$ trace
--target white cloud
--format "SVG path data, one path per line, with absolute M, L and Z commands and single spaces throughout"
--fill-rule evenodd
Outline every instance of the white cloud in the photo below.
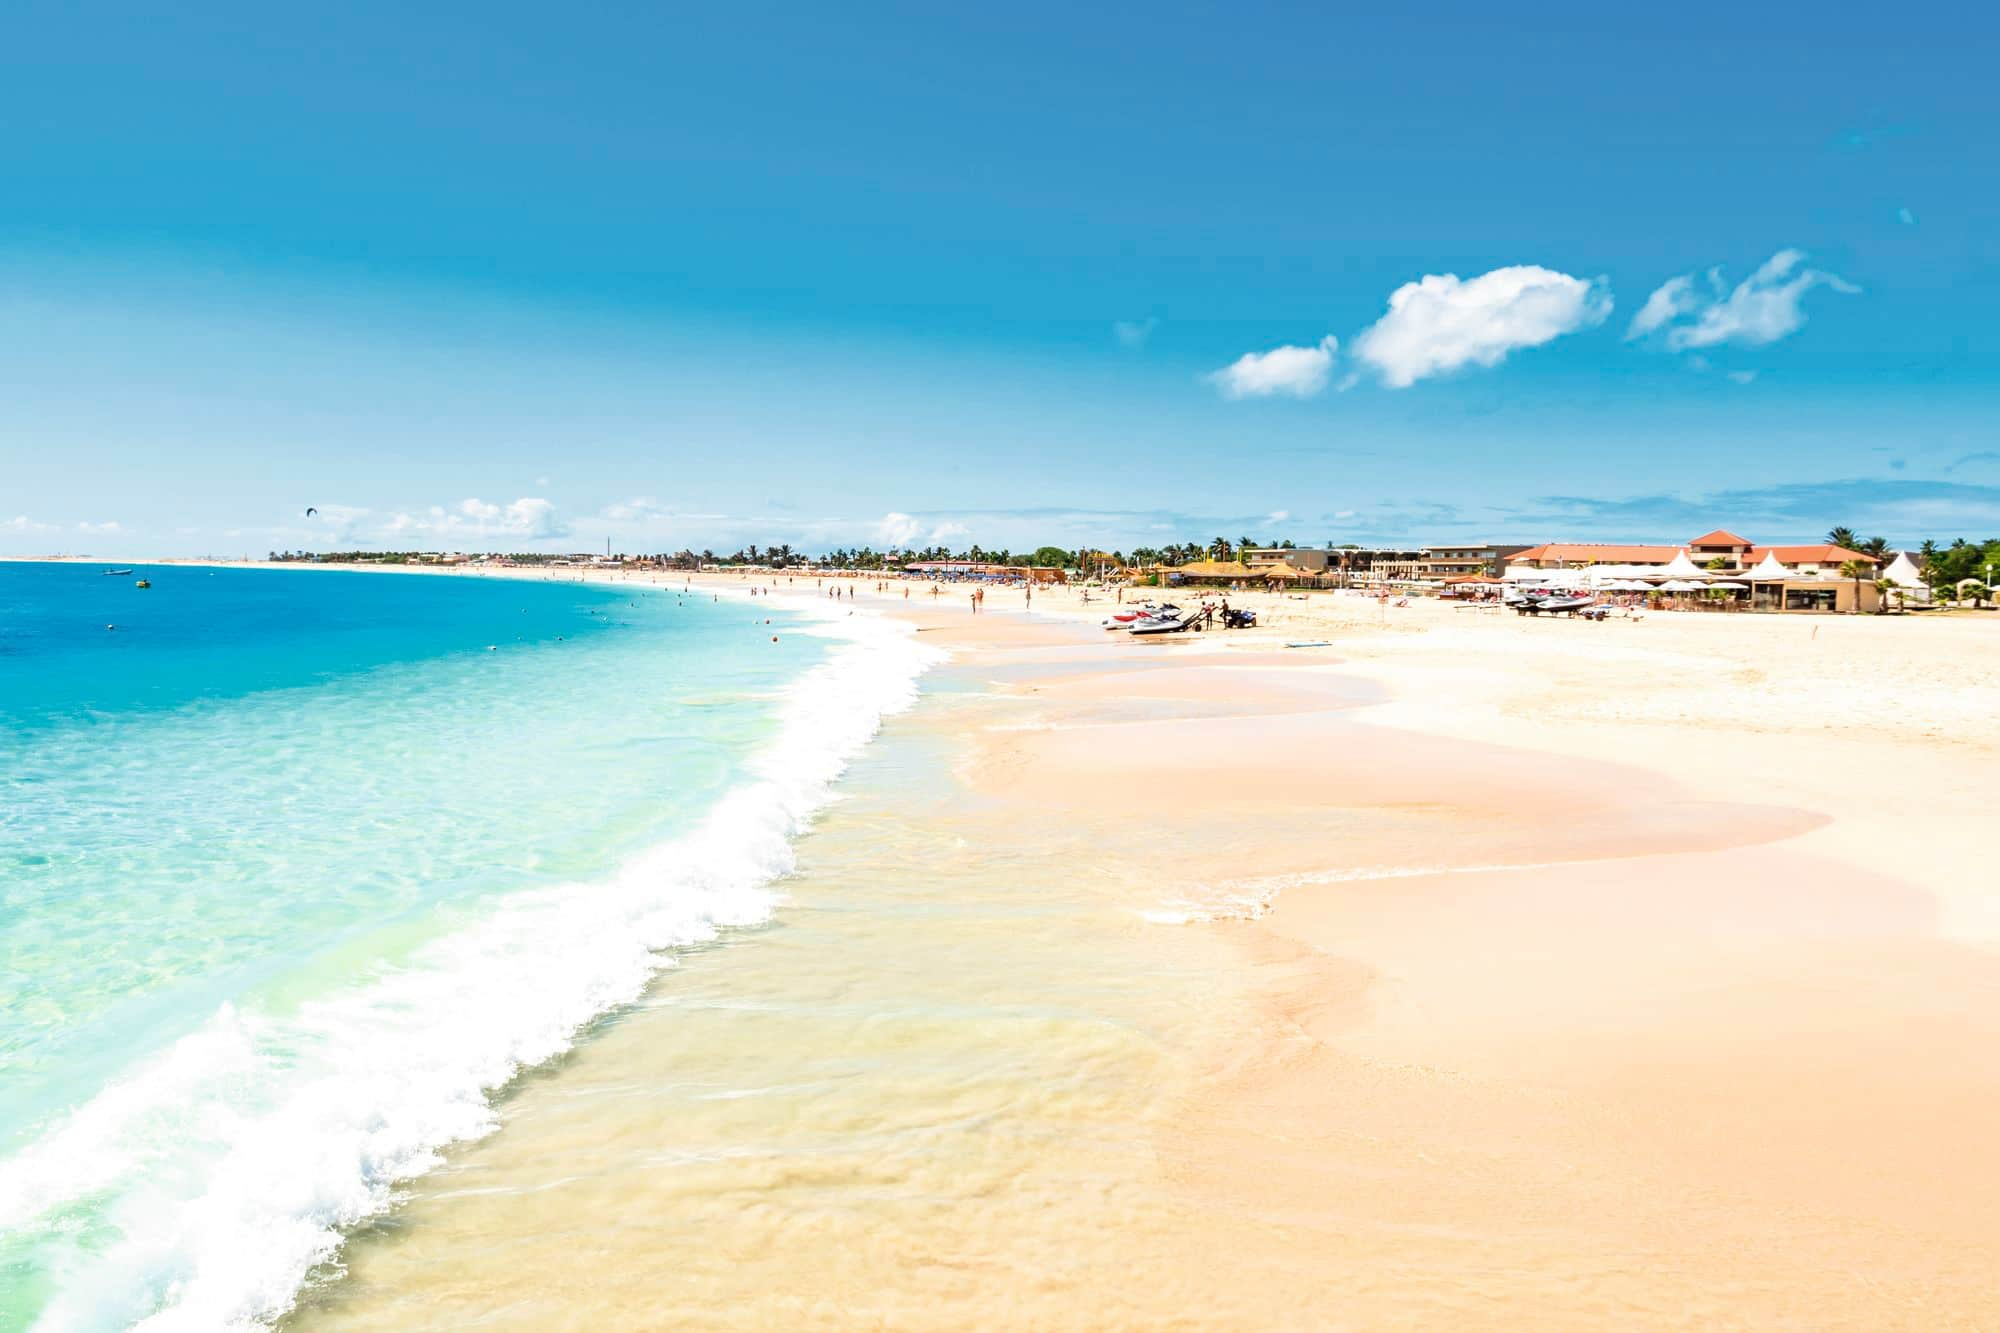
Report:
M 1739 385 L 1747 385 L 1755 381 L 1758 375 L 1758 371 L 1753 369 L 1728 372 L 1728 378 Z
M 1692 276 L 1683 275 L 1668 280 L 1651 294 L 1628 328 L 1625 337 L 1627 341 L 1643 338 L 1683 315 L 1690 313 L 1701 303 L 1693 291 Z
M 1142 321 L 1133 321 L 1121 320 L 1113 323 L 1113 333 L 1120 345 L 1130 348 L 1137 348 L 1144 345 L 1160 324 L 1158 317 L 1149 317 Z
M 1292 515 L 1286 510 L 1281 509 L 1273 511 L 1266 516 L 1266 521 L 1273 524 L 1278 524 L 1288 521 Z
M 1776 253 L 1745 280 L 1729 289 L 1718 267 L 1706 273 L 1709 294 L 1700 293 L 1691 274 L 1672 278 L 1654 291 L 1628 331 L 1628 339 L 1640 339 L 1664 329 L 1665 346 L 1678 352 L 1727 344 L 1765 346 L 1796 332 L 1807 320 L 1801 304 L 1805 294 L 1821 286 L 1850 295 L 1861 289 L 1832 273 L 1802 267 L 1804 252 L 1787 248 Z
M 1262 353 L 1249 353 L 1207 377 L 1228 398 L 1263 397 L 1281 394 L 1301 398 L 1313 396 L 1326 387 L 1339 340 L 1330 335 L 1311 347 L 1287 345 Z
M 79 531 L 88 534 L 107 535 L 122 532 L 121 526 L 116 520 L 94 523 L 87 521 L 81 521 L 76 525 Z
M 613 522 L 628 523 L 644 522 L 665 517 L 667 510 L 655 500 L 649 497 L 634 497 L 627 500 L 613 503 L 603 508 L 602 517 Z
M 9 532 L 43 534 L 57 531 L 54 525 L 37 522 L 23 513 L 0 523 L 0 528 Z
M 524 497 L 504 505 L 469 497 L 450 509 L 434 505 L 419 513 L 395 512 L 375 519 L 369 511 L 330 506 L 323 508 L 321 514 L 336 513 L 340 535 L 370 537 L 380 540 L 415 539 L 445 545 L 471 540 L 482 542 L 498 538 L 533 541 L 565 537 L 571 531 L 560 519 L 552 503 L 542 497 Z
M 1453 274 L 1431 275 L 1398 288 L 1390 297 L 1388 313 L 1354 340 L 1351 351 L 1391 388 L 1406 388 L 1421 379 L 1470 365 L 1493 366 L 1515 349 L 1542 345 L 1560 336 L 1602 323 L 1614 304 L 1601 279 L 1594 282 L 1528 264 L 1497 269 L 1464 282 Z
M 875 540 L 886 549 L 902 549 L 908 547 L 914 539 L 922 526 L 917 520 L 908 514 L 893 511 L 886 514 L 875 525 Z

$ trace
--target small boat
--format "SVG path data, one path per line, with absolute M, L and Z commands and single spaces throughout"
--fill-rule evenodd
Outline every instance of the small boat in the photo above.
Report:
M 134 574 L 134 570 L 130 568 L 124 568 L 122 569 L 108 569 L 101 571 L 104 576 L 121 576 Z
M 149 580 L 145 579 L 140 579 L 136 581 L 135 586 L 140 589 L 148 589 L 152 586 Z

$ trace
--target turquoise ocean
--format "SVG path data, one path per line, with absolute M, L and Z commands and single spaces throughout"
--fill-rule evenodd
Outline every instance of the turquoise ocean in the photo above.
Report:
M 494 1099 L 517 1073 L 560 1055 L 593 1018 L 633 1000 L 678 951 L 768 919 L 796 836 L 885 714 L 907 705 L 929 657 L 904 626 L 780 597 L 722 597 L 641 581 L 597 583 L 325 571 L 140 566 L 129 576 L 75 564 L 0 563 L 0 1329 L 255 1329 L 282 1316 L 306 1280 L 334 1280 L 342 1234 L 392 1205 L 397 1186 L 435 1164 L 446 1147 L 492 1131 Z

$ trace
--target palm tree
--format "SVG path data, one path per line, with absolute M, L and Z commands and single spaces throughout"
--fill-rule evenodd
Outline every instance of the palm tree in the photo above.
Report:
M 1986 599 L 1992 595 L 1992 590 L 1975 579 L 1962 582 L 1956 590 L 1957 598 L 1962 601 L 1969 600 L 1975 609 L 1981 606 Z
M 1854 548 L 1865 554 L 1881 559 L 1887 556 L 1889 545 L 1888 540 L 1880 535 L 1868 539 Z
M 1889 599 L 1893 593 L 1899 610 L 1902 604 L 1902 593 L 1900 588 L 1887 578 L 1881 578 L 1874 581 L 1874 586 L 1878 593 L 1878 605 L 1875 614 L 1885 614 L 1889 609 Z
M 1232 554 L 1232 547 L 1226 538 L 1218 536 L 1212 539 L 1208 548 L 1208 554 L 1218 561 L 1227 561 Z
M 1853 529 L 1843 526 L 1835 526 L 1826 535 L 1826 540 L 1829 544 L 1851 550 L 1855 548 L 1858 539 Z
M 1253 538 L 1245 536 L 1238 539 L 1238 551 L 1246 553 L 1257 545 Z
M 1852 582 L 1855 594 L 1853 612 L 1858 613 L 1860 608 L 1858 591 L 1861 577 L 1868 567 L 1860 560 L 1849 560 L 1842 563 L 1839 568 L 1840 576 L 1849 578 Z

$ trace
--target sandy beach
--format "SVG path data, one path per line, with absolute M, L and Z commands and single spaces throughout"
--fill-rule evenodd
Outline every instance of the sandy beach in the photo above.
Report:
M 707 1327 L 1647 1327 L 1982 1328 L 2000 1322 L 2000 1156 L 1987 1129 L 2000 1094 L 2000 901 L 1983 870 L 2000 620 L 1653 615 L 1628 623 L 1541 622 L 1441 603 L 1257 596 L 1262 628 L 1146 642 L 1094 628 L 1105 605 L 1070 592 L 993 593 L 975 618 L 963 592 L 857 579 L 855 613 L 904 616 L 952 655 L 915 711 L 891 723 L 805 841 L 779 924 L 663 976 L 647 1003 L 508 1095 L 502 1131 L 415 1185 L 406 1208 L 350 1245 L 346 1277 L 309 1297 L 297 1327 L 589 1327 L 625 1321 Z M 777 593 L 824 597 L 815 579 L 778 577 Z

